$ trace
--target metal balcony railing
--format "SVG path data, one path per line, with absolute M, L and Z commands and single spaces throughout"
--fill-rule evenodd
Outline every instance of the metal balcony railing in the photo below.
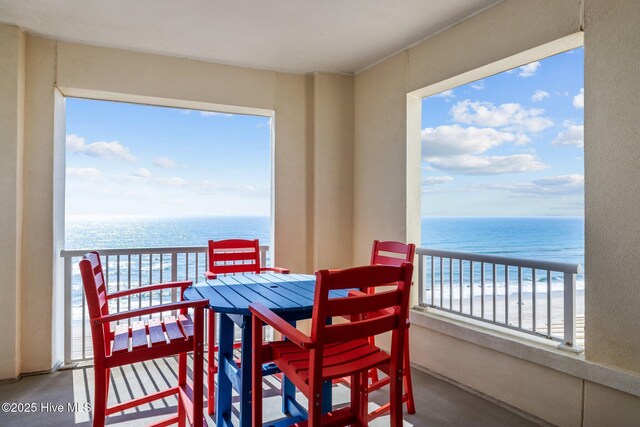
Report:
M 108 292 L 114 292 L 155 283 L 184 280 L 202 281 L 208 265 L 207 246 L 192 247 L 129 248 L 125 249 L 99 249 Z M 93 358 L 88 312 L 78 264 L 82 256 L 91 250 L 79 250 L 61 250 L 61 256 L 64 260 L 64 316 L 65 334 L 64 343 L 65 365 Z M 179 297 L 176 290 L 147 292 L 110 301 L 110 312 L 115 312 L 177 301 Z M 265 267 L 269 262 L 269 246 L 260 246 L 261 262 Z
M 423 248 L 416 250 L 418 257 L 419 293 L 419 305 L 456 314 L 560 342 L 568 347 L 576 348 L 576 276 L 581 273 L 581 264 L 572 264 L 493 256 Z

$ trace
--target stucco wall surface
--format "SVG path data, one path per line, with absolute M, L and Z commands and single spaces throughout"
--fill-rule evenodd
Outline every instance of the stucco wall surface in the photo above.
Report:
M 607 365 L 621 367 L 640 374 L 640 311 L 637 306 L 640 299 L 640 278 L 637 267 L 640 248 L 640 133 L 638 114 L 640 107 L 640 84 L 638 78 L 640 67 L 640 2 L 633 0 L 608 1 L 604 0 L 586 0 L 585 7 L 585 210 L 585 263 L 587 279 L 585 291 L 587 358 Z
M 315 102 L 314 117 L 313 163 L 314 199 L 314 270 L 329 268 L 344 268 L 352 265 L 353 243 L 352 223 L 353 219 L 353 176 L 354 78 L 349 76 L 320 73 L 314 77 L 314 98 Z
M 24 35 L 16 28 L 0 25 L 0 146 L 2 150 L 0 157 L 0 235 L 0 321 L 3 326 L 2 341 L 0 347 L 0 378 L 15 377 L 20 371 L 20 332 L 19 328 L 20 310 L 20 277 L 22 226 L 22 162 L 24 139 L 23 131 L 24 117 L 24 66 L 25 44 Z

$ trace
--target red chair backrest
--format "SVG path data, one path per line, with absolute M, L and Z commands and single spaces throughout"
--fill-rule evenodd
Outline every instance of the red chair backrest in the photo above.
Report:
M 260 249 L 259 240 L 228 239 L 218 241 L 208 240 L 208 257 L 209 271 L 215 274 L 254 273 L 260 273 Z
M 105 281 L 99 253 L 94 250 L 84 255 L 79 264 L 84 289 L 87 302 L 87 306 L 90 318 L 98 318 L 109 314 L 109 309 L 107 297 L 107 285 Z M 106 345 L 110 340 L 110 325 L 108 322 L 103 324 L 100 332 L 100 326 L 92 325 L 92 335 L 94 354 L 104 348 L 108 354 L 108 345 Z
M 336 271 L 322 270 L 316 273 L 315 299 L 313 312 L 311 338 L 319 344 L 337 342 L 369 337 L 392 330 L 394 335 L 400 331 L 405 332 L 413 265 L 409 263 L 403 263 L 399 266 L 365 266 Z M 364 294 L 341 298 L 329 298 L 330 290 L 357 288 L 373 288 L 391 286 L 391 289 L 372 294 Z M 350 318 L 352 322 L 330 325 L 325 324 L 328 319 L 337 316 Z M 366 319 L 367 313 L 384 309 L 384 314 L 372 319 Z
M 415 244 L 406 244 L 394 241 L 382 241 L 374 240 L 373 245 L 370 265 L 384 265 L 399 266 L 404 262 L 413 263 L 415 252 Z

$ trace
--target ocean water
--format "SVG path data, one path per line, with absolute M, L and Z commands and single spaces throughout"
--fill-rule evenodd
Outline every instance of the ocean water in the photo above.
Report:
M 572 217 L 423 217 L 421 242 L 420 246 L 430 248 L 498 256 L 522 258 L 559 262 L 584 264 L 584 219 Z
M 259 238 L 261 245 L 270 245 L 270 217 L 150 217 L 128 216 L 66 216 L 65 248 L 69 250 L 75 249 L 138 248 L 187 246 L 206 246 L 209 239 L 216 240 L 231 238 L 253 239 Z

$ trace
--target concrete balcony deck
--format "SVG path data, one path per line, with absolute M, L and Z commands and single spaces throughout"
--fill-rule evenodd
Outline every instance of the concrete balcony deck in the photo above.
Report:
M 39 426 L 64 425 L 91 426 L 91 413 L 82 411 L 82 404 L 93 400 L 93 369 L 90 365 L 69 370 L 63 370 L 52 373 L 25 377 L 16 382 L 0 385 L 0 402 L 36 403 L 37 411 L 33 413 L 14 413 L 0 412 L 0 426 Z M 533 426 L 537 424 L 493 403 L 425 373 L 413 369 L 413 378 L 417 413 L 413 415 L 404 414 L 405 426 L 493 426 Z M 110 394 L 110 404 L 136 397 L 164 388 L 177 382 L 176 371 L 177 363 L 174 357 L 136 364 L 113 370 Z M 171 397 L 108 417 L 109 425 L 131 426 L 149 423 L 166 417 L 176 411 L 176 399 Z M 263 385 L 266 419 L 276 419 L 281 417 L 280 409 L 279 382 L 275 377 L 267 377 Z M 339 405 L 347 402 L 349 398 L 348 389 L 342 385 L 334 385 L 334 403 Z M 383 404 L 387 396 L 387 389 L 372 393 L 370 405 Z M 381 417 L 371 423 L 372 426 L 388 426 L 388 417 Z M 63 405 L 63 412 L 52 412 L 46 410 L 56 405 Z M 79 403 L 77 412 L 69 411 L 68 404 Z M 215 425 L 213 421 L 207 417 L 208 425 Z

